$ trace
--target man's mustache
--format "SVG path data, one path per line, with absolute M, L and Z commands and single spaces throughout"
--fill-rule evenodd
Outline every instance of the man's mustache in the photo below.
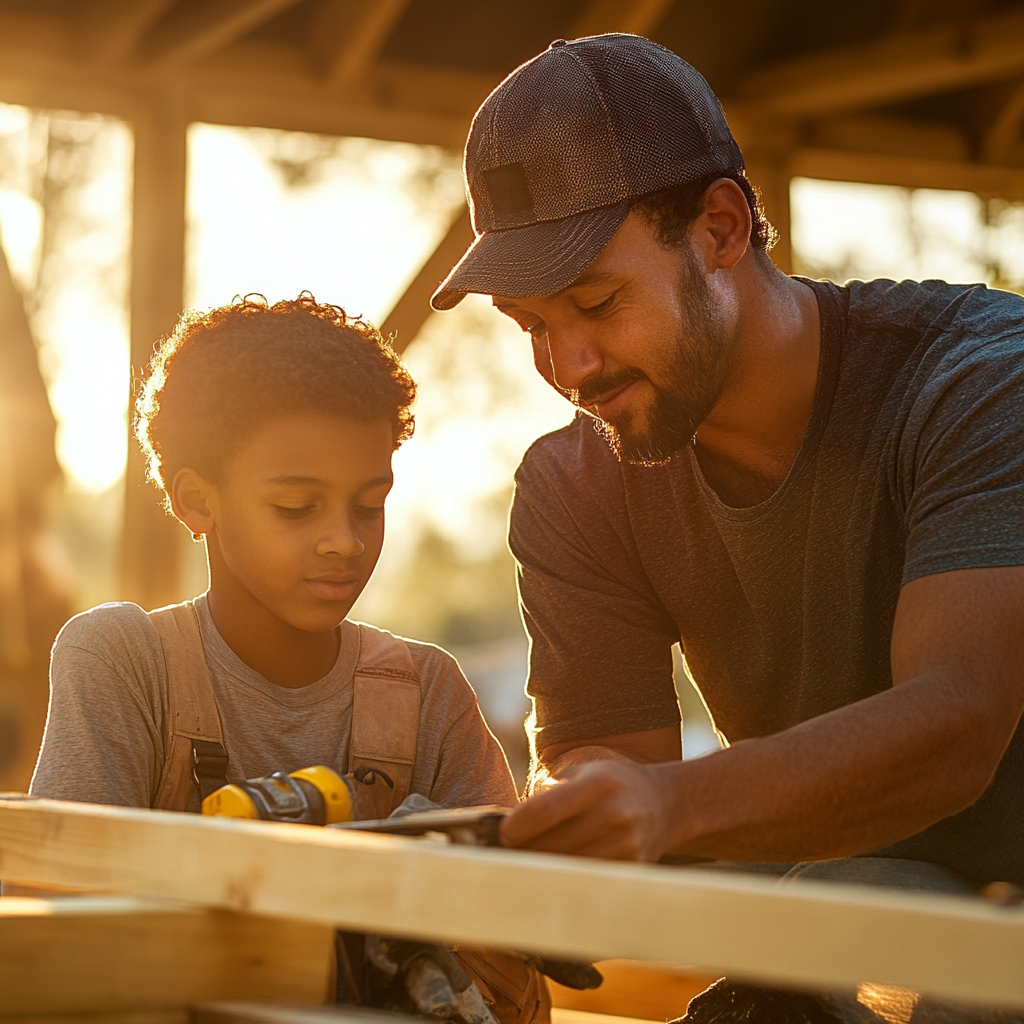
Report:
M 587 406 L 593 404 L 595 400 L 634 382 L 645 378 L 645 374 L 637 368 L 628 367 L 616 372 L 587 380 L 580 387 L 569 392 L 569 396 L 572 402 L 578 406 Z

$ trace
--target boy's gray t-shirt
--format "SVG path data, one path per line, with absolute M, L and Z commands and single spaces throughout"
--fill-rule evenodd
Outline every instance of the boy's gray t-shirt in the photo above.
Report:
M 951 570 L 1024 564 L 1024 298 L 979 286 L 877 281 L 840 287 L 811 281 L 821 311 L 822 349 L 814 407 L 801 449 L 787 479 L 769 499 L 750 508 L 727 508 L 706 483 L 691 449 L 654 468 L 620 464 L 586 416 L 534 443 L 518 471 L 509 540 L 520 567 L 520 594 L 532 648 L 528 690 L 534 702 L 538 746 L 665 727 L 680 721 L 672 675 L 671 644 L 680 641 L 691 672 L 721 733 L 730 741 L 769 735 L 891 687 L 890 640 L 900 586 L 915 578 Z M 1024 880 L 1024 728 L 1019 727 L 988 791 L 972 807 L 885 851 L 887 855 L 937 861 L 980 879 Z
M 167 676 L 160 639 L 149 617 L 136 604 L 122 603 L 99 606 L 70 620 L 57 638 L 52 655 L 50 706 L 45 735 L 30 790 L 33 795 L 58 799 L 143 807 L 151 806 L 164 760 L 164 722 L 167 711 Z M 222 639 L 211 617 L 205 595 L 195 605 L 228 755 L 227 779 L 233 782 L 322 763 L 341 773 L 347 771 L 357 627 L 348 621 L 342 623 L 339 656 L 330 673 L 313 683 L 294 689 L 274 685 L 244 664 Z M 483 721 L 473 691 L 450 655 L 434 646 L 409 641 L 409 648 L 420 675 L 422 696 L 417 747 L 411 790 L 448 807 L 516 803 L 516 793 L 503 752 Z

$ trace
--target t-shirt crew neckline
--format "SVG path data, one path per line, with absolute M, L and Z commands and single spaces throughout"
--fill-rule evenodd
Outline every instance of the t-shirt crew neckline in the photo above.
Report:
M 208 663 L 226 675 L 243 682 L 282 706 L 290 708 L 308 707 L 328 699 L 352 684 L 358 652 L 358 627 L 346 619 L 340 625 L 339 653 L 334 665 L 325 676 L 302 687 L 292 688 L 276 685 L 245 664 L 228 645 L 219 632 L 209 609 L 206 593 L 194 599 L 204 650 Z
M 687 447 L 688 458 L 697 483 L 712 514 L 721 519 L 742 522 L 751 522 L 773 513 L 785 503 L 787 497 L 815 460 L 818 444 L 825 429 L 838 385 L 842 348 L 842 325 L 833 288 L 827 283 L 799 277 L 795 279 L 811 287 L 818 304 L 820 321 L 821 346 L 815 392 L 811 415 L 799 450 L 790 470 L 780 485 L 767 499 L 754 505 L 737 508 L 724 503 L 705 478 L 698 462 L 693 444 Z

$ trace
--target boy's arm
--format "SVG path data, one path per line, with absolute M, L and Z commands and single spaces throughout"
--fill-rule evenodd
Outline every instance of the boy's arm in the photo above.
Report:
M 429 792 L 423 794 L 436 803 L 449 808 L 495 804 L 513 807 L 519 798 L 503 750 L 487 726 L 478 706 L 475 694 L 453 658 L 439 650 L 426 648 L 424 652 L 429 660 L 419 666 L 424 684 L 424 714 L 420 726 L 420 748 L 418 754 L 433 759 L 436 766 Z

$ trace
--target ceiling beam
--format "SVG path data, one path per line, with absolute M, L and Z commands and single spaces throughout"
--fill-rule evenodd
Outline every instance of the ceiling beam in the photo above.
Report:
M 1009 201 L 1024 201 L 1024 168 L 873 153 L 850 150 L 803 147 L 794 151 L 790 165 L 791 175 L 829 180 L 919 188 L 975 192 L 982 196 L 1003 198 Z
M 101 62 L 119 62 L 129 57 L 149 29 L 169 7 L 173 0 L 100 0 L 96 2 L 83 4 L 78 16 L 78 26 L 87 54 L 91 59 Z
M 141 44 L 140 57 L 145 62 L 170 65 L 193 63 L 223 48 L 284 10 L 295 5 L 299 0 L 206 0 L 202 5 L 189 5 L 173 11 L 162 23 L 157 25 L 155 33 Z
M 665 16 L 675 0 L 591 0 L 571 25 L 568 33 L 570 38 L 576 38 L 609 32 L 624 32 L 649 36 Z
M 361 79 L 374 62 L 398 21 L 409 5 L 410 0 L 320 0 L 310 21 L 310 46 L 316 72 L 340 87 L 346 88 Z
M 1024 80 L 1021 80 L 999 110 L 985 134 L 983 141 L 982 150 L 986 160 L 994 162 L 1008 162 L 1015 143 L 1019 142 L 1024 121 Z
M 392 344 L 397 352 L 403 353 L 416 338 L 424 323 L 431 313 L 430 300 L 431 296 L 462 256 L 475 237 L 467 207 L 463 207 L 453 220 L 450 227 L 434 251 L 427 259 L 381 325 L 381 332 L 385 337 L 392 336 Z
M 1009 12 L 952 26 L 889 36 L 861 45 L 820 52 L 762 68 L 743 77 L 735 94 L 766 112 L 780 115 L 806 116 L 897 101 L 926 94 L 953 90 L 1008 77 L 1024 69 L 1024 6 L 1018 6 Z

